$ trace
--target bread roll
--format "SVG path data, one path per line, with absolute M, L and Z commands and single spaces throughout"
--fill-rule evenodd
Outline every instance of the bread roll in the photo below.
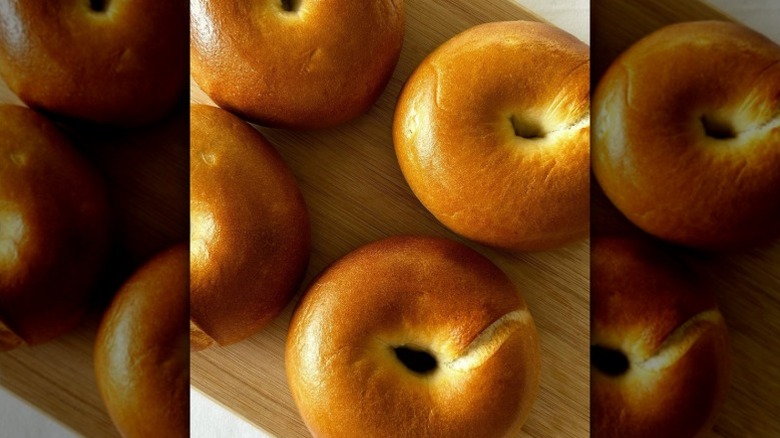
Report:
M 404 176 L 417 197 L 436 218 L 456 233 L 484 244 L 514 250 L 544 250 L 568 244 L 587 235 L 589 219 L 589 47 L 562 30 L 542 23 L 517 21 L 482 24 L 459 34 L 438 48 L 421 63 L 406 83 L 397 105 L 393 129 L 395 149 Z
M 33 345 L 52 339 L 75 327 L 87 309 L 90 296 L 105 261 L 108 246 L 109 218 L 103 183 L 97 174 L 53 123 L 33 111 L 19 106 L 0 105 L 0 350 L 13 348 L 23 343 Z
M 191 223 L 191 277 L 190 300 L 191 340 L 193 349 L 201 349 L 215 341 L 221 345 L 227 345 L 243 339 L 264 327 L 288 304 L 305 272 L 310 252 L 310 229 L 307 210 L 294 176 L 270 143 L 256 130 L 228 112 L 215 107 L 196 105 L 191 107 L 190 213 Z
M 247 119 L 264 125 L 300 129 L 324 128 L 341 124 L 366 112 L 379 96 L 390 78 L 399 57 L 403 40 L 404 18 L 403 0 L 377 0 L 365 3 L 348 0 L 315 1 L 285 0 L 277 1 L 193 0 L 191 11 L 191 47 L 192 75 L 200 87 L 220 106 Z
M 780 94 L 780 46 L 761 35 L 738 24 L 711 21 L 674 24 L 654 32 L 633 45 L 616 60 L 602 78 L 594 96 L 595 119 L 593 169 L 599 183 L 614 205 L 638 227 L 655 236 L 678 244 L 707 249 L 735 248 L 763 243 L 780 235 L 780 120 L 778 102 Z
M 314 437 L 495 437 L 516 437 L 534 402 L 539 381 L 540 361 L 535 325 L 522 298 L 508 277 L 487 259 L 463 245 L 443 239 L 424 237 L 392 237 L 360 247 L 331 265 L 312 283 L 293 315 L 287 340 L 286 363 L 288 382 L 301 416 Z
M 111 417 L 122 436 L 126 438 L 141 437 L 189 437 L 189 356 L 187 323 L 188 253 L 186 245 L 180 245 L 159 254 L 144 265 L 123 285 L 106 312 L 98 332 L 95 350 L 95 365 L 98 387 Z
M 593 435 L 601 438 L 646 437 L 686 438 L 706 436 L 715 420 L 726 394 L 730 377 L 730 351 L 725 323 L 712 294 L 690 271 L 670 254 L 644 241 L 622 238 L 601 237 L 593 239 L 591 262 L 592 368 L 591 383 L 592 427 Z
M 113 0 L 25 1 L 5 1 L 0 10 L 0 74 L 10 88 L 30 107 L 65 118 L 122 126 L 147 124 L 160 119 L 171 110 L 184 93 L 188 75 L 187 40 L 187 0 L 144 0 L 122 1 Z

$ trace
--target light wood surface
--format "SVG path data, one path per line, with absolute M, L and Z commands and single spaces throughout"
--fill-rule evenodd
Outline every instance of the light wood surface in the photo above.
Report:
M 93 348 L 98 319 L 96 315 L 92 315 L 76 330 L 54 341 L 34 347 L 21 347 L 10 352 L 0 353 L 0 384 L 50 416 L 80 434 L 91 437 L 119 437 L 104 407 L 97 390 L 92 361 Z M 5 425 L 3 427 L 18 431 L 21 425 Z
M 457 33 L 481 22 L 536 18 L 510 1 L 489 0 L 483 1 L 406 1 L 406 34 L 400 62 L 389 85 L 376 105 L 364 116 L 352 123 L 335 129 L 312 132 L 293 132 L 259 128 L 280 151 L 297 176 L 311 214 L 313 231 L 313 252 L 305 284 L 328 264 L 360 245 L 387 236 L 401 234 L 437 235 L 463 241 L 439 224 L 415 198 L 402 176 L 395 157 L 391 137 L 392 113 L 402 84 L 422 59 L 433 49 Z M 520 437 L 582 437 L 588 434 L 589 399 L 588 380 L 589 328 L 588 305 L 589 247 L 585 240 L 569 247 L 554 251 L 530 254 L 510 254 L 474 244 L 468 244 L 486 256 L 508 273 L 525 298 L 535 319 L 540 336 L 542 359 L 541 391 Z M 309 436 L 295 408 L 286 383 L 283 353 L 292 304 L 271 326 L 251 338 L 229 347 L 211 349 L 191 355 L 192 384 L 199 390 L 256 426 L 280 438 Z M 191 92 L 193 101 L 209 103 L 209 99 L 193 84 Z
M 715 293 L 729 329 L 733 353 L 733 372 L 731 388 L 723 409 L 709 437 L 775 437 L 780 436 L 780 344 L 780 242 L 766 246 L 737 253 L 708 254 L 679 249 L 681 253 Z M 616 56 L 643 36 L 663 26 L 674 22 L 713 19 L 730 20 L 728 16 L 703 3 L 692 1 L 681 2 L 674 0 L 652 2 L 648 1 L 599 0 L 592 2 L 592 80 L 594 84 Z M 592 229 L 596 232 L 640 233 L 609 202 L 594 183 Z

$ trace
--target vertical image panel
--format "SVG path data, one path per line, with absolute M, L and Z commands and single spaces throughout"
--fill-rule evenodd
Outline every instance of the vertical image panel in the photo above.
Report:
M 2 436 L 84 436 L 93 437 L 188 436 L 189 360 L 187 333 L 188 249 L 188 109 L 186 104 L 188 60 L 188 1 L 48 1 L 0 2 L 0 419 Z
M 509 437 L 588 436 L 589 426 L 589 90 L 588 1 L 483 1 L 280 2 L 195 0 L 191 4 L 191 324 L 193 409 L 192 436 L 205 437 L 226 431 L 251 430 L 250 436 L 299 437 Z
M 780 14 L 777 2 L 754 1 L 628 2 L 600 0 L 592 2 L 593 76 L 591 309 L 591 429 L 593 437 L 689 437 L 774 436 L 780 433 L 780 419 L 776 416 L 780 319 L 780 140 L 780 36 L 776 27 Z

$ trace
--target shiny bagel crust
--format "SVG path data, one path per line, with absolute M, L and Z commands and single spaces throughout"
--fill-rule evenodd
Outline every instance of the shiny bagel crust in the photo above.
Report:
M 314 437 L 495 437 L 516 436 L 532 406 L 539 382 L 540 360 L 536 330 L 532 318 L 516 288 L 503 272 L 481 255 L 460 244 L 439 238 L 421 237 L 392 237 L 365 245 L 332 264 L 311 285 L 293 314 L 286 346 L 286 368 L 289 386 L 302 418 Z M 427 374 L 413 372 L 396 357 L 397 347 L 408 347 L 428 352 L 436 358 L 437 366 Z
M 630 437 L 643 438 L 659 437 L 686 438 L 707 436 L 725 399 L 730 377 L 730 351 L 726 326 L 711 292 L 704 287 L 686 267 L 667 253 L 648 242 L 625 238 L 595 237 L 592 244 L 591 296 L 592 316 L 591 342 L 593 346 L 621 352 L 628 359 L 628 369 L 621 374 L 607 372 L 592 363 L 591 382 L 592 430 L 594 436 L 606 438 Z M 592 349 L 592 360 L 597 360 Z
M 310 229 L 307 209 L 293 174 L 273 147 L 256 129 L 224 110 L 212 106 L 196 105 L 191 107 L 190 198 L 191 238 L 191 287 L 190 291 L 191 339 L 193 349 L 203 348 L 214 341 L 223 346 L 241 340 L 263 328 L 289 303 L 306 270 L 310 251 Z
M 589 47 L 562 30 L 542 23 L 517 21 L 484 24 L 472 28 L 447 41 L 424 60 L 408 80 L 399 98 L 395 114 L 393 133 L 396 154 L 404 176 L 417 197 L 436 218 L 456 233 L 481 243 L 513 250 L 544 250 L 568 244 L 587 235 L 589 220 Z
M 189 258 L 186 245 L 179 245 L 157 255 L 140 268 L 120 289 L 105 314 L 98 332 L 95 350 L 95 368 L 99 390 L 115 426 L 124 438 L 145 437 L 189 437 L 189 362 L 187 302 L 188 292 L 188 268 Z
M 77 0 L 39 1 L 7 0 L 0 10 L 0 74 L 11 89 L 30 107 L 65 118 L 119 126 L 131 126 L 147 124 L 160 119 L 171 111 L 186 89 L 188 68 L 187 47 L 187 0 L 109 0 L 95 1 Z M 100 11 L 93 10 L 91 4 L 99 5 Z
M 0 350 L 10 349 L 23 343 L 33 345 L 50 340 L 75 327 L 88 307 L 89 299 L 105 261 L 109 236 L 109 215 L 103 183 L 97 173 L 56 126 L 34 111 L 18 106 L 0 105 Z
M 625 51 L 611 66 L 600 81 L 594 97 L 595 120 L 594 127 L 593 170 L 599 183 L 615 206 L 631 221 L 646 232 L 675 243 L 705 249 L 724 249 L 763 243 L 780 235 L 780 209 L 780 46 L 754 31 L 734 23 L 710 21 L 674 24 L 650 34 Z
M 316 1 L 306 0 L 254 0 L 248 1 L 226 0 L 193 0 L 191 11 L 191 54 L 192 76 L 201 88 L 220 106 L 246 119 L 268 126 L 302 129 L 324 128 L 343 123 L 365 113 L 378 98 L 391 76 L 400 55 L 404 25 L 403 0 L 378 0 L 367 2 L 357 2 L 349 0 Z M 284 4 L 291 4 L 291 11 L 285 10 Z

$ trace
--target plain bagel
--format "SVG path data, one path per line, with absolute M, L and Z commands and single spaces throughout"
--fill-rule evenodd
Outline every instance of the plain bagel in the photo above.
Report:
M 166 437 L 175 438 L 189 436 L 189 361 L 187 304 L 188 294 L 188 269 L 189 257 L 186 245 L 180 245 L 160 253 L 145 264 L 124 284 L 105 313 L 97 335 L 95 350 L 95 367 L 98 387 L 114 424 L 124 438 Z
M 193 0 L 191 11 L 191 54 L 193 79 L 220 106 L 245 118 L 264 125 L 300 129 L 324 128 L 345 122 L 366 112 L 379 96 L 390 78 L 400 55 L 404 24 L 403 0 L 377 0 L 365 2 L 349 0 L 313 1 L 309 0 L 242 1 L 229 0 Z
M 89 0 L 53 1 L 4 1 L 0 11 L 0 74 L 11 89 L 30 107 L 68 118 L 113 125 L 130 126 L 154 122 L 170 112 L 185 90 L 188 70 L 187 47 L 187 0 L 181 0 Z
M 560 29 L 542 23 L 517 21 L 482 24 L 459 34 L 441 46 L 424 60 L 408 80 L 399 98 L 396 110 L 393 131 L 396 154 L 405 178 L 420 201 L 443 224 L 457 233 L 484 244 L 515 250 L 542 250 L 564 245 L 587 235 L 589 220 L 589 47 Z
M 487 259 L 463 245 L 443 239 L 424 237 L 392 237 L 360 247 L 331 265 L 311 285 L 292 316 L 286 350 L 287 377 L 293 397 L 309 430 L 316 438 L 387 437 L 515 437 L 533 405 L 539 381 L 540 359 L 535 325 L 518 291 L 506 275 Z
M 614 62 L 599 83 L 594 98 L 595 119 L 594 128 L 593 169 L 599 183 L 614 205 L 631 221 L 646 232 L 674 243 L 709 249 L 741 247 L 766 241 L 780 234 L 780 55 L 780 46 L 754 31 L 737 24 L 724 22 L 692 22 L 676 24 L 658 30 L 633 45 Z
M 592 244 L 591 293 L 592 322 L 591 341 L 591 398 L 593 435 L 602 438 L 685 438 L 700 437 L 709 431 L 724 400 L 729 383 L 730 355 L 726 326 L 712 294 L 673 256 L 649 243 L 635 239 L 595 237 Z
M 310 249 L 310 229 L 307 209 L 294 176 L 272 145 L 255 129 L 227 111 L 212 106 L 194 105 L 191 109 L 190 189 L 191 251 L 191 286 L 190 290 L 191 342 L 193 350 L 204 348 L 214 341 L 223 346 L 241 340 L 263 328 L 288 304 L 306 270 Z
M 34 111 L 18 106 L 0 105 L 0 351 L 24 344 L 34 345 L 54 338 L 75 327 L 88 307 L 90 297 L 106 258 L 109 235 L 109 216 L 103 182 L 96 172 L 55 125 Z

